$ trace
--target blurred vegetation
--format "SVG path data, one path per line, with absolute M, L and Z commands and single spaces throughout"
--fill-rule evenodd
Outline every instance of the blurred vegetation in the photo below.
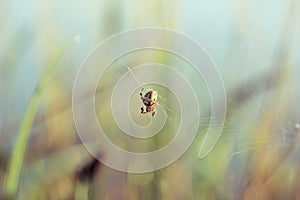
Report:
M 89 0 L 84 2 L 62 1 L 30 1 L 24 2 L 14 0 L 0 2 L 0 87 L 0 199 L 171 199 L 297 199 L 300 194 L 300 173 L 299 146 L 300 118 L 299 113 L 300 87 L 300 37 L 300 4 L 295 0 L 281 1 L 239 1 L 235 0 L 217 1 L 128 1 L 99 1 Z M 209 122 L 206 118 L 201 121 L 198 134 L 192 145 L 182 157 L 170 166 L 154 172 L 142 174 L 132 174 L 115 171 L 94 159 L 84 147 L 77 135 L 72 114 L 72 89 L 77 70 L 84 59 L 94 47 L 108 37 L 119 32 L 145 26 L 168 28 L 178 30 L 193 38 L 207 49 L 221 72 L 227 92 L 227 114 L 225 126 L 220 139 L 213 151 L 204 159 L 198 159 L 197 154 Z M 97 88 L 96 99 L 97 115 L 109 138 L 120 147 L 139 152 L 145 152 L 160 148 L 170 141 L 175 135 L 180 119 L 179 104 L 174 94 L 167 88 L 155 84 L 146 86 L 160 91 L 159 104 L 166 108 L 168 116 L 165 127 L 158 135 L 147 140 L 139 141 L 125 136 L 114 123 L 110 108 L 110 95 L 115 83 L 127 70 L 126 66 L 133 67 L 144 63 L 155 62 L 173 67 L 189 78 L 192 85 L 198 89 L 197 93 L 202 111 L 209 116 L 210 105 L 209 94 L 201 78 L 197 77 L 189 64 L 174 56 L 162 51 L 146 50 L 142 52 L 133 52 L 116 60 L 105 73 Z M 91 95 L 90 91 L 82 91 L 82 105 Z M 134 103 L 136 94 L 140 91 L 136 91 L 130 100 Z M 144 117 L 144 123 L 148 122 L 150 118 Z M 140 107 L 130 106 L 131 111 Z M 173 79 L 169 81 L 177 85 Z M 133 118 L 140 116 L 133 114 Z

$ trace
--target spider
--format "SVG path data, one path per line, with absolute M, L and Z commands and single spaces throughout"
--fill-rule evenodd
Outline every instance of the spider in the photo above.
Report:
M 157 97 L 158 96 L 157 91 L 152 90 L 152 89 L 148 91 L 148 92 L 143 95 L 142 93 L 144 89 L 145 88 L 142 88 L 140 94 L 141 99 L 144 105 L 145 106 L 141 107 L 141 114 L 151 113 L 152 117 L 154 117 L 156 113 Z

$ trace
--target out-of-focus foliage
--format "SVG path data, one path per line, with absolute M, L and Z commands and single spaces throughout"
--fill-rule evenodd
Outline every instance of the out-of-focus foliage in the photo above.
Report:
M 6 189 L 7 176 L 12 153 L 17 147 L 15 146 L 19 131 L 27 109 L 41 84 L 48 66 L 57 58 L 57 52 L 68 46 L 57 64 L 56 68 L 42 94 L 30 131 L 20 177 L 17 181 L 17 199 L 89 199 L 147 199 L 296 199 L 300 194 L 299 142 L 300 124 L 299 108 L 300 92 L 300 56 L 300 25 L 299 2 L 295 0 L 263 1 L 238 0 L 212 1 L 158 1 L 114 1 L 35 1 L 5 0 L 0 2 L 0 186 L 0 199 L 7 199 Z M 183 156 L 169 167 L 148 174 L 129 174 L 115 171 L 95 161 L 81 143 L 75 129 L 72 113 L 72 89 L 77 70 L 84 59 L 93 48 L 108 37 L 119 32 L 145 26 L 168 28 L 177 30 L 191 37 L 206 48 L 220 71 L 225 84 L 227 95 L 227 114 L 225 126 L 220 139 L 213 151 L 204 159 L 198 160 L 197 155 L 208 121 L 201 121 L 198 134 L 193 144 Z M 190 77 L 191 84 L 200 88 L 197 95 L 202 99 L 201 110 L 209 112 L 209 95 L 201 81 L 194 79 L 192 68 L 189 64 L 165 52 L 155 52 L 147 49 L 143 52 L 134 52 L 115 61 L 100 81 L 97 89 L 96 102 L 97 115 L 99 120 L 109 133 L 108 137 L 120 147 L 146 152 L 162 147 L 174 137 L 179 121 L 177 109 L 179 105 L 171 91 L 156 85 L 150 86 L 160 91 L 160 104 L 166 107 L 169 117 L 162 133 L 147 142 L 143 141 L 134 146 L 128 145 L 128 138 L 124 136 L 114 123 L 109 106 L 109 95 L 117 79 L 126 72 L 126 66 L 133 66 L 154 61 L 162 64 L 179 66 L 184 74 Z M 90 91 L 83 91 L 82 103 L 91 96 Z

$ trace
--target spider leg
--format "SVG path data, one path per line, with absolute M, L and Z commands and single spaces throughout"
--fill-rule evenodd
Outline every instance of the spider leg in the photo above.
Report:
M 152 117 L 154 117 L 156 113 L 156 111 L 153 111 L 152 113 Z
M 142 107 L 141 108 L 141 114 L 144 114 L 148 112 L 147 108 L 144 106 Z
M 143 97 L 142 91 L 143 93 L 144 89 L 145 88 L 141 88 L 140 92 L 140 96 Z

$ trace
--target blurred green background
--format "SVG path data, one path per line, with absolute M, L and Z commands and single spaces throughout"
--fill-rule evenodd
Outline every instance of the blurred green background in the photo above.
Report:
M 300 13 L 300 4 L 297 0 L 260 1 L 256 0 L 186 1 L 157 0 L 147 1 L 103 1 L 36 1 L 1 0 L 0 5 L 0 194 L 0 199 L 163 199 L 298 199 L 300 194 L 300 169 L 299 148 L 300 118 L 299 114 L 300 88 Z M 95 46 L 109 37 L 120 32 L 140 27 L 159 27 L 177 30 L 189 36 L 205 47 L 220 71 L 225 84 L 227 95 L 227 114 L 225 126 L 220 139 L 213 151 L 204 159 L 198 159 L 197 155 L 208 121 L 201 121 L 199 132 L 193 144 L 179 160 L 165 168 L 148 174 L 131 174 L 116 171 L 95 161 L 80 142 L 75 129 L 72 114 L 72 89 L 77 70 L 87 55 Z M 185 65 L 181 70 L 190 77 L 193 85 L 197 87 L 198 81 L 193 79 L 191 67 L 163 52 L 150 52 L 135 53 L 114 63 L 100 82 L 97 92 L 96 100 L 108 95 L 118 78 L 124 73 L 125 67 L 155 61 L 164 64 L 175 63 Z M 165 130 L 159 137 L 153 137 L 146 148 L 143 143 L 134 147 L 142 151 L 157 149 L 171 140 L 178 125 L 177 111 L 178 103 L 167 88 L 158 88 L 161 92 L 161 105 L 166 106 L 170 113 Z M 109 98 L 100 103 L 96 103 L 98 118 L 109 131 L 109 137 L 120 146 L 126 146 L 126 139 L 117 135 L 121 133 L 110 118 L 102 118 L 111 112 L 108 107 Z M 203 98 L 203 105 L 209 104 L 209 96 L 203 85 L 199 85 L 198 95 Z M 83 101 L 90 96 L 89 91 L 83 91 Z

